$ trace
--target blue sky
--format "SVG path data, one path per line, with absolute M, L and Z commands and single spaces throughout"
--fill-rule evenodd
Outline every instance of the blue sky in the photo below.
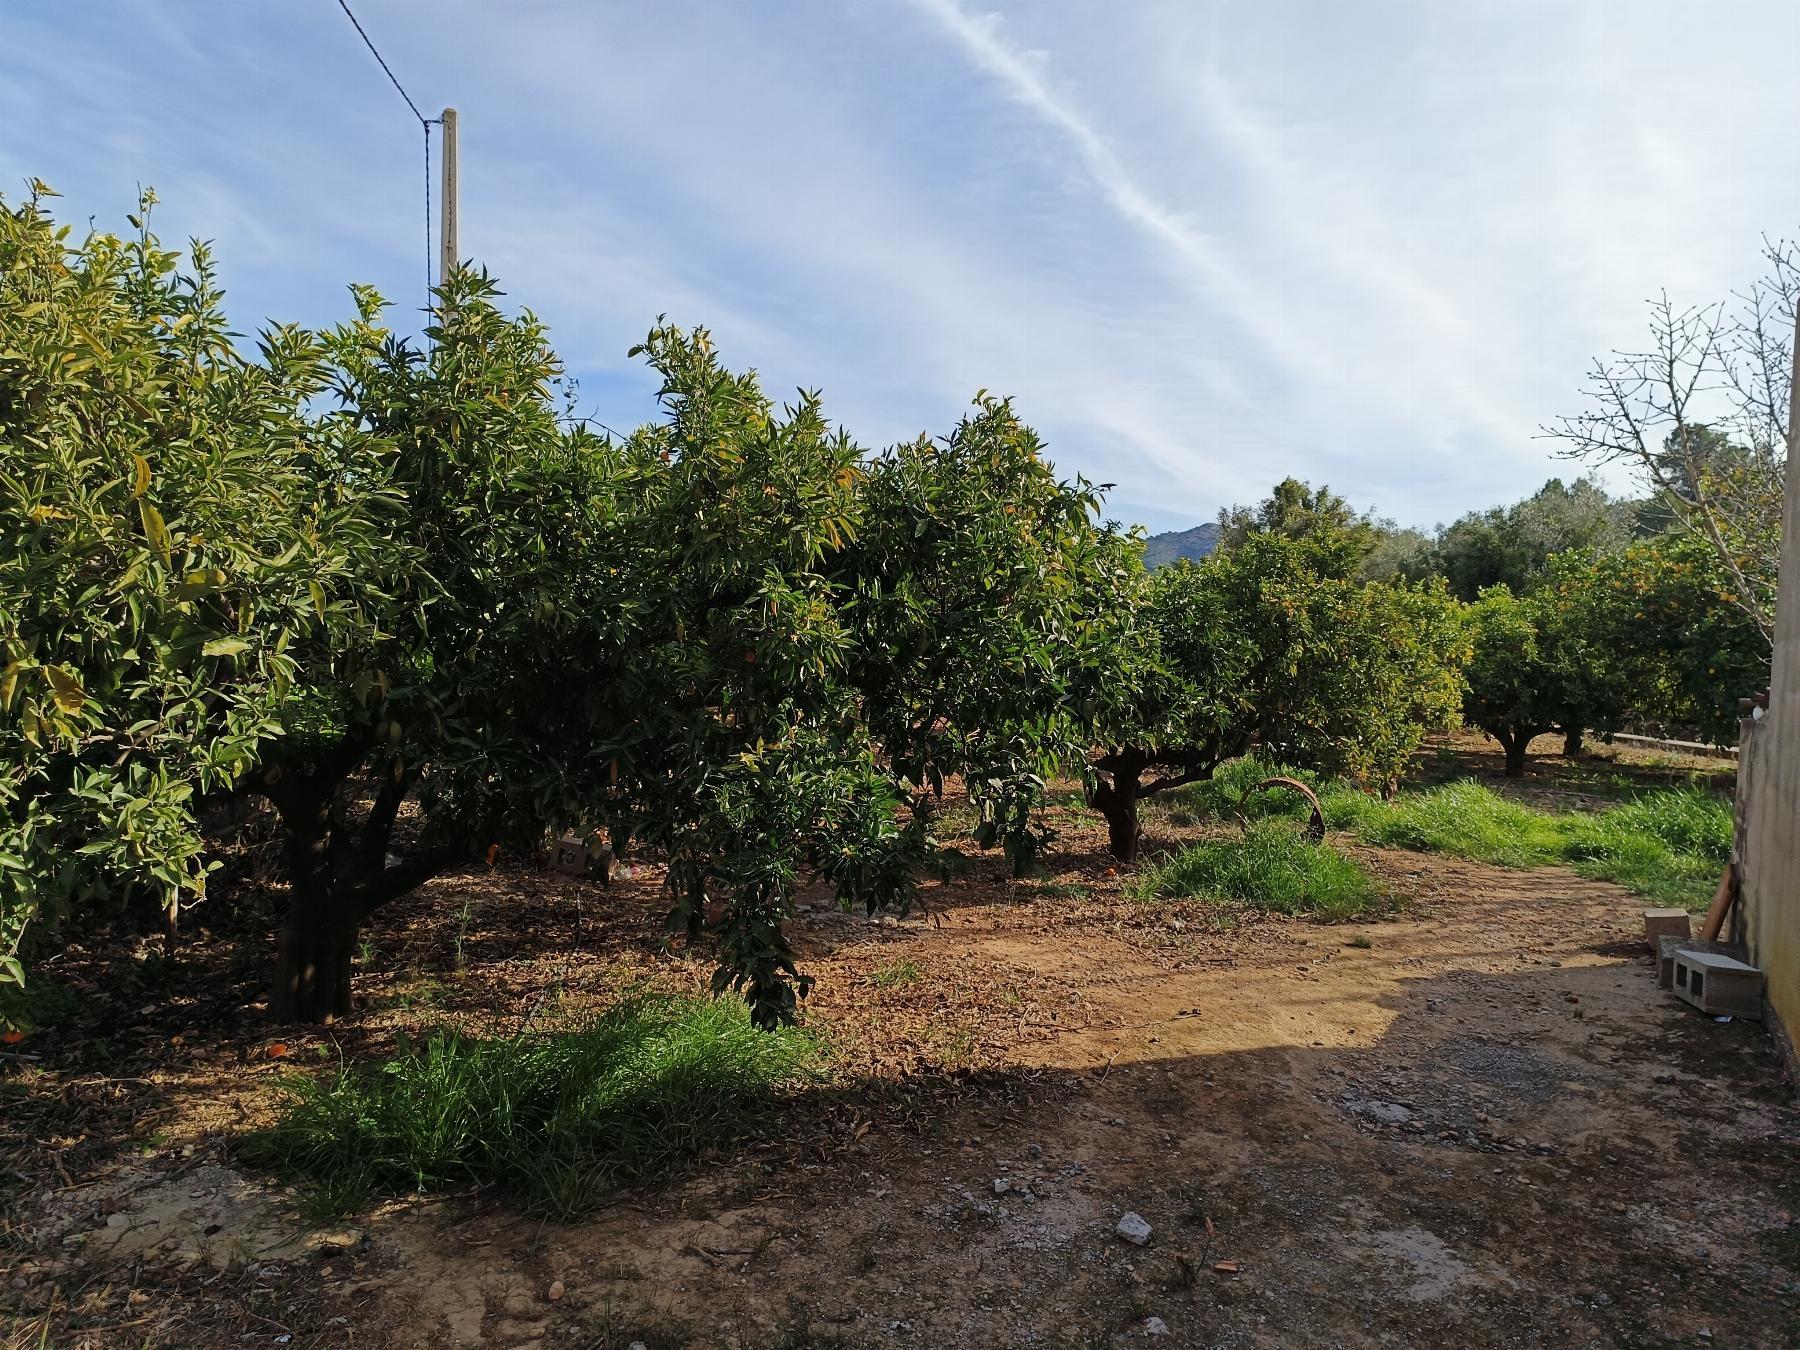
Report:
M 1800 107 L 1787 57 L 1800 49 L 1800 5 L 1787 0 L 1266 3 L 881 0 L 595 3 L 352 0 L 365 26 L 428 115 L 451 103 L 462 113 L 462 249 L 547 320 L 592 413 L 621 428 L 654 417 L 654 382 L 624 354 L 658 316 L 711 327 L 728 362 L 760 371 L 771 393 L 820 387 L 830 411 L 867 447 L 949 429 L 978 387 L 1013 394 L 1063 471 L 1115 483 L 1113 513 L 1156 529 L 1189 526 L 1293 473 L 1415 525 L 1521 496 L 1567 466 L 1533 432 L 1578 404 L 1582 370 L 1594 354 L 1639 340 L 1647 295 L 1712 301 L 1755 277 L 1760 236 L 1800 233 Z M 320 325 L 348 315 L 347 281 L 372 282 L 414 323 L 425 283 L 421 131 L 332 0 L 0 0 L 0 193 L 37 174 L 64 192 L 63 217 L 117 228 L 142 182 L 159 190 L 158 230 L 215 240 L 234 317 L 247 332 L 269 316 Z

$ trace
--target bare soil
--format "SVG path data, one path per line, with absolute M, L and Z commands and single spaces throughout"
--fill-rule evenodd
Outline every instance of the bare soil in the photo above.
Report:
M 806 1017 L 833 1045 L 836 1080 L 793 1104 L 784 1134 L 702 1162 L 676 1183 L 626 1194 L 581 1224 L 545 1224 L 484 1193 L 401 1198 L 343 1224 L 312 1226 L 290 1191 L 237 1165 L 232 1142 L 275 1110 L 274 1077 L 290 1067 L 378 1054 L 400 1031 L 444 1023 L 496 1030 L 577 1018 L 635 982 L 698 988 L 711 965 L 663 937 L 654 866 L 604 888 L 521 866 L 438 880 L 384 918 L 357 986 L 364 1014 L 324 1033 L 270 1028 L 253 1003 L 265 952 L 224 929 L 190 933 L 170 970 L 149 938 L 133 964 L 74 949 L 54 971 L 78 1001 L 3 1063 L 0 1136 L 14 1183 L 0 1253 L 0 1326 L 16 1345 L 321 1346 L 1224 1346 L 1800 1345 L 1800 1118 L 1766 1032 L 1754 1022 L 1715 1023 L 1656 989 L 1635 897 L 1557 869 L 1519 871 L 1351 845 L 1398 899 L 1395 912 L 1356 925 L 1228 918 L 1199 904 L 1139 904 L 1103 853 L 1104 832 L 1065 789 L 1050 814 L 1064 834 L 1045 878 L 1013 883 L 996 857 L 975 856 L 911 918 L 868 921 L 808 894 L 794 927 L 815 988 Z M 1546 760 L 1516 792 L 1590 796 L 1694 767 L 1615 756 L 1563 770 Z M 1479 743 L 1460 737 L 1426 759 L 1426 772 L 1491 772 Z M 1151 821 L 1151 852 L 1198 833 L 1162 812 Z M 1152 1230 L 1141 1247 L 1115 1231 L 1128 1211 Z

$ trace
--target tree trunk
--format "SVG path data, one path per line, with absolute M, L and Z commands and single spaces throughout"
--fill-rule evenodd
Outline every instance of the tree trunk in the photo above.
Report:
M 1527 753 L 1532 737 L 1520 731 L 1508 741 L 1503 743 L 1505 754 L 1505 766 L 1504 775 L 1508 778 L 1518 778 L 1523 776 L 1527 758 Z
M 360 926 L 354 916 L 324 912 L 308 906 L 297 892 L 280 937 L 275 985 L 271 1000 L 271 1013 L 275 1021 L 317 1024 L 327 1024 L 351 1014 L 351 972 Z
M 1565 728 L 1563 753 L 1564 757 L 1571 760 L 1578 759 L 1584 750 L 1584 731 L 1581 727 Z
M 349 1015 L 351 1004 L 351 966 L 360 927 L 360 915 L 338 885 L 332 838 L 332 787 L 309 792 L 292 783 L 277 802 L 284 828 L 291 894 L 288 914 L 279 938 L 275 984 L 271 996 L 271 1015 L 282 1022 L 326 1023 Z
M 1139 820 L 1140 776 L 1142 769 L 1133 757 L 1121 756 L 1119 765 L 1112 770 L 1112 782 L 1099 784 L 1093 795 L 1093 806 L 1106 818 L 1109 834 L 1109 851 L 1118 862 L 1133 863 L 1136 858 L 1141 832 Z

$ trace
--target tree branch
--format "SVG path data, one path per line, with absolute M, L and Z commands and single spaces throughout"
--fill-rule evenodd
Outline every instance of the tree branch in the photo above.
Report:
M 365 919 L 381 906 L 408 893 L 469 855 L 466 847 L 459 845 L 443 845 L 425 850 L 383 870 L 374 877 L 350 890 L 345 898 L 347 906 L 360 919 Z

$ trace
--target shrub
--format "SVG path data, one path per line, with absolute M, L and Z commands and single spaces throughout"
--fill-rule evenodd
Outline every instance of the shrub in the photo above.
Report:
M 292 1102 L 280 1123 L 251 1140 L 249 1157 L 309 1183 L 326 1208 L 342 1211 L 380 1191 L 425 1190 L 473 1182 L 492 1184 L 516 1194 L 534 1211 L 564 1218 L 587 1209 L 621 1184 L 665 1175 L 705 1150 L 755 1133 L 768 1124 L 784 1090 L 817 1074 L 817 1043 L 796 1029 L 760 1032 L 737 1001 L 646 998 L 622 1005 L 580 1029 L 524 1038 L 486 1040 L 440 1031 L 421 1043 L 406 1041 L 382 1064 L 344 1068 L 323 1078 L 296 1077 L 284 1084 Z
M 1145 897 L 1190 897 L 1240 905 L 1258 911 L 1309 916 L 1331 922 L 1360 917 L 1384 905 L 1384 895 L 1378 884 L 1361 866 L 1328 844 L 1315 844 L 1286 821 L 1266 820 L 1254 823 L 1243 837 L 1207 840 L 1190 847 L 1149 869 L 1139 884 Z

